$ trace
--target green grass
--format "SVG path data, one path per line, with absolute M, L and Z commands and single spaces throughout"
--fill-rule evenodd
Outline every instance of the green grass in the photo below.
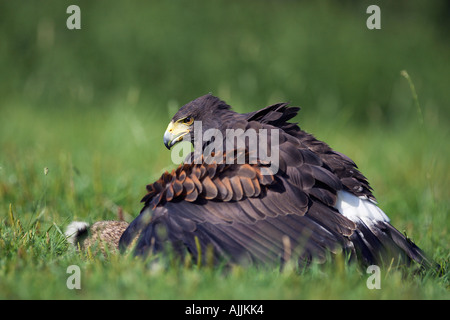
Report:
M 382 4 L 382 30 L 369 32 L 365 25 L 367 3 L 337 5 L 331 1 L 309 4 L 298 2 L 241 3 L 237 1 L 209 4 L 181 1 L 177 3 L 145 2 L 137 9 L 112 0 L 108 11 L 101 5 L 80 1 L 83 19 L 81 31 L 70 32 L 65 27 L 67 3 L 52 0 L 47 7 L 34 2 L 20 8 L 3 1 L 0 11 L 8 13 L 0 20 L 0 68 L 0 299 L 360 299 L 449 299 L 449 235 L 450 181 L 448 177 L 450 158 L 449 93 L 447 89 L 450 51 L 444 20 L 439 17 L 444 1 L 426 5 L 417 0 L 409 6 Z M 291 267 L 280 273 L 277 268 L 235 267 L 230 269 L 203 267 L 170 261 L 163 269 L 131 256 L 90 256 L 71 249 L 61 233 L 71 220 L 94 221 L 117 218 L 118 207 L 122 208 L 129 222 L 139 213 L 146 185 L 174 166 L 162 142 L 162 135 L 171 116 L 181 104 L 210 91 L 220 96 L 242 113 L 286 99 L 303 108 L 296 120 L 306 130 L 352 158 L 369 179 L 381 207 L 390 217 L 393 225 L 413 239 L 422 249 L 443 266 L 442 277 L 429 274 L 418 276 L 406 271 L 382 270 L 381 290 L 369 290 L 365 284 L 369 274 L 340 262 L 303 271 Z M 78 265 L 81 270 L 81 290 L 69 290 L 66 286 L 69 265 Z M 406 79 L 399 73 L 405 69 L 411 78 Z
M 53 124 L 60 115 L 20 114 L 21 126 L 27 127 L 36 122 L 50 135 L 43 144 L 25 148 L 26 139 L 39 135 L 39 130 L 16 136 L 13 146 L 2 141 L 8 156 L 2 158 L 0 188 L 2 204 L 0 251 L 0 298 L 87 299 L 93 298 L 208 299 L 212 298 L 235 299 L 341 299 L 448 299 L 448 242 L 449 180 L 441 173 L 446 171 L 449 150 L 441 146 L 446 136 L 441 129 L 427 127 L 425 134 L 436 138 L 431 141 L 414 127 L 386 130 L 370 127 L 363 131 L 348 128 L 343 131 L 339 123 L 318 135 L 336 148 L 352 156 L 370 179 L 381 206 L 390 216 L 394 225 L 409 236 L 445 268 L 444 276 L 406 277 L 399 272 L 383 270 L 381 290 L 370 290 L 365 286 L 368 275 L 351 267 L 335 266 L 317 267 L 299 274 L 294 269 L 279 273 L 277 268 L 269 269 L 251 267 L 228 270 L 171 264 L 167 269 L 150 268 L 149 263 L 129 256 L 105 258 L 101 256 L 93 258 L 69 248 L 61 232 L 74 219 L 92 221 L 117 218 L 117 206 L 123 207 L 129 221 L 141 208 L 139 201 L 144 192 L 145 184 L 159 175 L 168 162 L 169 153 L 160 142 L 149 148 L 134 146 L 132 127 L 142 125 L 143 120 L 134 119 L 134 111 L 120 111 L 121 118 L 114 116 L 102 121 L 103 113 L 94 113 L 88 122 L 96 123 L 96 134 L 82 142 L 86 130 L 79 130 L 76 140 Z M 74 264 L 81 267 L 82 290 L 70 290 L 66 288 L 67 267 Z M 71 118 L 74 127 L 90 127 L 85 119 Z M 124 152 L 117 152 L 109 145 L 118 143 L 117 138 L 124 143 Z M 45 166 L 49 168 L 48 174 L 43 173 Z M 112 134 L 116 127 L 119 132 Z

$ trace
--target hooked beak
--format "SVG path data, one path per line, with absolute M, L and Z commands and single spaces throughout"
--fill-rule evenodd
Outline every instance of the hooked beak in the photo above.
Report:
M 168 126 L 164 134 L 163 141 L 164 139 L 164 145 L 170 150 L 171 147 L 182 140 L 184 136 L 190 132 L 189 128 L 190 127 L 186 125 L 178 122 L 175 122 L 171 121 Z

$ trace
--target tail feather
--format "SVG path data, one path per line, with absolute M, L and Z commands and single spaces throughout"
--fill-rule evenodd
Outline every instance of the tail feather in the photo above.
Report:
M 415 261 L 422 266 L 427 269 L 438 269 L 441 267 L 426 255 L 415 243 L 406 236 L 401 233 L 389 223 L 383 222 L 377 222 L 379 228 L 384 230 L 392 240 L 411 260 Z
M 396 229 L 388 222 L 385 221 L 360 219 L 356 222 L 357 228 L 356 232 L 350 237 L 353 243 L 358 257 L 364 264 L 387 265 L 399 265 L 404 264 L 409 265 L 414 261 L 420 265 L 423 269 L 434 269 L 438 270 L 440 266 L 426 255 L 421 249 L 408 238 Z

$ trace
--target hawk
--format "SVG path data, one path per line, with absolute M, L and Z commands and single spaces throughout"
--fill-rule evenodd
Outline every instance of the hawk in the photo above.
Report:
M 289 120 L 296 116 L 300 108 L 278 103 L 250 113 L 239 114 L 223 101 L 209 93 L 186 104 L 173 116 L 164 135 L 164 144 L 169 150 L 182 140 L 193 142 L 194 150 L 176 170 L 163 173 L 160 179 L 147 186 L 147 193 L 142 200 L 144 207 L 122 235 L 119 246 L 126 249 L 138 234 L 135 249 L 136 255 L 163 252 L 169 248 L 181 256 L 190 254 L 196 259 L 205 260 L 207 251 L 214 261 L 238 263 L 277 264 L 293 258 L 301 266 L 314 262 L 323 263 L 339 253 L 344 253 L 350 261 L 357 261 L 362 265 L 410 264 L 413 260 L 426 268 L 433 264 L 414 243 L 390 224 L 389 218 L 378 206 L 369 183 L 350 158 L 334 150 Z M 261 157 L 263 149 L 270 149 L 265 157 Z

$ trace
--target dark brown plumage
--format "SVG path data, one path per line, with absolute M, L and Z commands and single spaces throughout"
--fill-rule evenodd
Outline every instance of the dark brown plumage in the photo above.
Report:
M 387 217 L 376 205 L 375 198 L 365 177 L 360 173 L 352 160 L 300 129 L 297 124 L 288 122 L 300 109 L 282 102 L 248 114 L 237 114 L 226 103 L 211 95 L 205 95 L 182 107 L 173 118 L 163 139 L 169 149 L 187 133 L 191 134 L 191 142 L 196 143 L 193 121 L 202 121 L 202 133 L 214 127 L 226 136 L 227 129 L 255 130 L 260 135 L 264 130 L 277 129 L 279 133 L 279 167 L 276 173 L 263 175 L 261 171 L 269 166 L 265 161 L 250 162 L 249 142 L 244 138 L 245 164 L 206 162 L 204 156 L 197 158 L 192 153 L 187 159 L 189 163 L 181 165 L 170 173 L 166 172 L 155 182 L 147 186 L 148 193 L 143 197 L 144 207 L 140 214 L 130 225 L 121 237 L 120 245 L 125 248 L 137 234 L 141 232 L 136 248 L 136 254 L 145 254 L 163 251 L 168 245 L 181 255 L 192 254 L 197 258 L 200 249 L 204 254 L 211 247 L 215 259 L 239 263 L 246 261 L 261 263 L 278 263 L 287 257 L 295 257 L 301 265 L 312 261 L 325 262 L 329 256 L 344 251 L 350 258 L 364 264 L 390 264 L 393 260 L 408 263 L 414 260 L 429 267 L 431 263 L 418 247 L 391 226 Z M 222 153 L 218 152 L 212 154 L 217 160 L 232 152 L 235 159 L 239 156 L 234 149 L 227 150 L 224 138 Z M 201 146 L 203 151 L 215 141 L 206 140 Z

